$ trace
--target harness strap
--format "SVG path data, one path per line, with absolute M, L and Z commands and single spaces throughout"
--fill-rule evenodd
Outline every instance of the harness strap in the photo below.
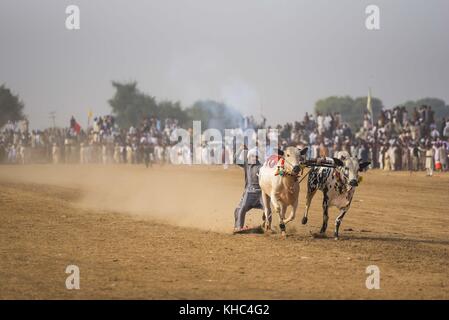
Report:
M 301 183 L 304 179 L 305 178 L 309 175 L 312 170 L 313 169 L 309 169 L 307 173 L 299 180 L 299 183 Z
M 280 176 L 284 176 L 285 172 L 285 160 L 284 158 L 280 158 L 280 160 L 278 162 L 277 171 L 275 172 L 275 176 L 280 175 Z
M 294 180 L 297 181 L 299 175 L 290 173 L 285 170 L 285 159 L 281 157 L 278 163 L 277 169 L 275 173 L 275 176 L 279 176 L 278 175 L 282 177 L 285 176 L 290 176 L 296 179 Z M 301 167 L 301 175 L 303 171 Z

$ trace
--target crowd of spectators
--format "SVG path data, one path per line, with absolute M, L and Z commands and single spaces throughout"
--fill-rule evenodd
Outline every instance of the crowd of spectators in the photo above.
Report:
M 371 167 L 386 170 L 426 170 L 429 176 L 434 170 L 443 171 L 448 170 L 449 136 L 449 119 L 436 119 L 430 106 L 415 107 L 411 115 L 403 105 L 391 109 L 382 110 L 375 122 L 368 110 L 357 128 L 349 125 L 339 112 L 313 115 L 306 113 L 301 121 L 276 126 L 280 148 L 292 145 L 300 147 L 309 146 L 309 157 L 332 157 L 336 151 L 346 150 L 364 161 L 372 161 Z M 114 117 L 109 115 L 94 118 L 85 131 L 72 116 L 68 128 L 50 128 L 43 130 L 30 130 L 27 121 L 14 122 L 10 121 L 0 130 L 0 162 L 15 163 L 40 162 L 65 163 L 124 163 L 135 164 L 144 163 L 148 165 L 154 163 L 192 163 L 192 145 L 177 146 L 176 152 L 171 152 L 175 144 L 169 140 L 172 132 L 180 127 L 177 119 L 159 119 L 152 117 L 144 118 L 137 127 L 121 128 L 117 125 Z M 242 119 L 241 129 L 273 129 L 266 126 L 266 118 L 259 124 L 251 116 Z M 208 154 L 214 151 L 213 143 L 201 145 L 203 156 L 203 163 L 207 163 Z

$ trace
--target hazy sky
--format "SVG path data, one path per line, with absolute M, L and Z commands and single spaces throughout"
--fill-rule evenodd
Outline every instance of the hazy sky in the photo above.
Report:
M 72 113 L 84 126 L 90 106 L 97 115 L 111 112 L 107 100 L 114 95 L 110 80 L 137 80 L 141 90 L 162 99 L 179 100 L 185 107 L 198 99 L 217 99 L 232 104 L 244 114 L 260 115 L 261 107 L 270 124 L 301 119 L 305 111 L 311 111 L 317 99 L 332 95 L 365 96 L 370 85 L 374 96 L 380 97 L 387 106 L 426 96 L 435 96 L 449 101 L 449 1 L 377 0 L 306 1 L 294 0 L 125 0 L 38 0 L 0 0 L 0 84 L 4 83 L 21 96 L 33 128 L 49 126 L 49 111 L 57 111 L 57 124 L 66 126 Z M 81 30 L 71 32 L 65 28 L 65 8 L 71 4 L 79 5 L 81 13 Z M 365 6 L 376 3 L 380 8 L 380 31 L 370 31 L 365 28 Z

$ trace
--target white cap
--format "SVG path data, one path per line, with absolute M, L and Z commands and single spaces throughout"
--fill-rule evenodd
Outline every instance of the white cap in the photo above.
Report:
M 250 149 L 247 154 L 247 157 L 248 159 L 253 156 L 257 157 L 257 148 L 253 147 L 255 148 Z

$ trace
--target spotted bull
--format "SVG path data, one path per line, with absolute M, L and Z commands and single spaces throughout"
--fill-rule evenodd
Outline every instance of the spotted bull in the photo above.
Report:
M 362 162 L 356 158 L 351 156 L 345 151 L 341 151 L 336 154 L 336 158 L 340 160 L 335 168 L 324 167 L 311 169 L 308 179 L 308 189 L 306 199 L 306 203 L 304 215 L 302 220 L 302 224 L 306 224 L 308 219 L 308 213 L 311 202 L 317 190 L 323 191 L 323 222 L 320 233 L 325 234 L 328 222 L 328 211 L 329 207 L 334 206 L 338 208 L 340 212 L 336 219 L 334 235 L 337 240 L 339 233 L 339 228 L 346 213 L 349 210 L 356 188 L 361 180 L 358 173 L 368 166 L 371 162 Z

